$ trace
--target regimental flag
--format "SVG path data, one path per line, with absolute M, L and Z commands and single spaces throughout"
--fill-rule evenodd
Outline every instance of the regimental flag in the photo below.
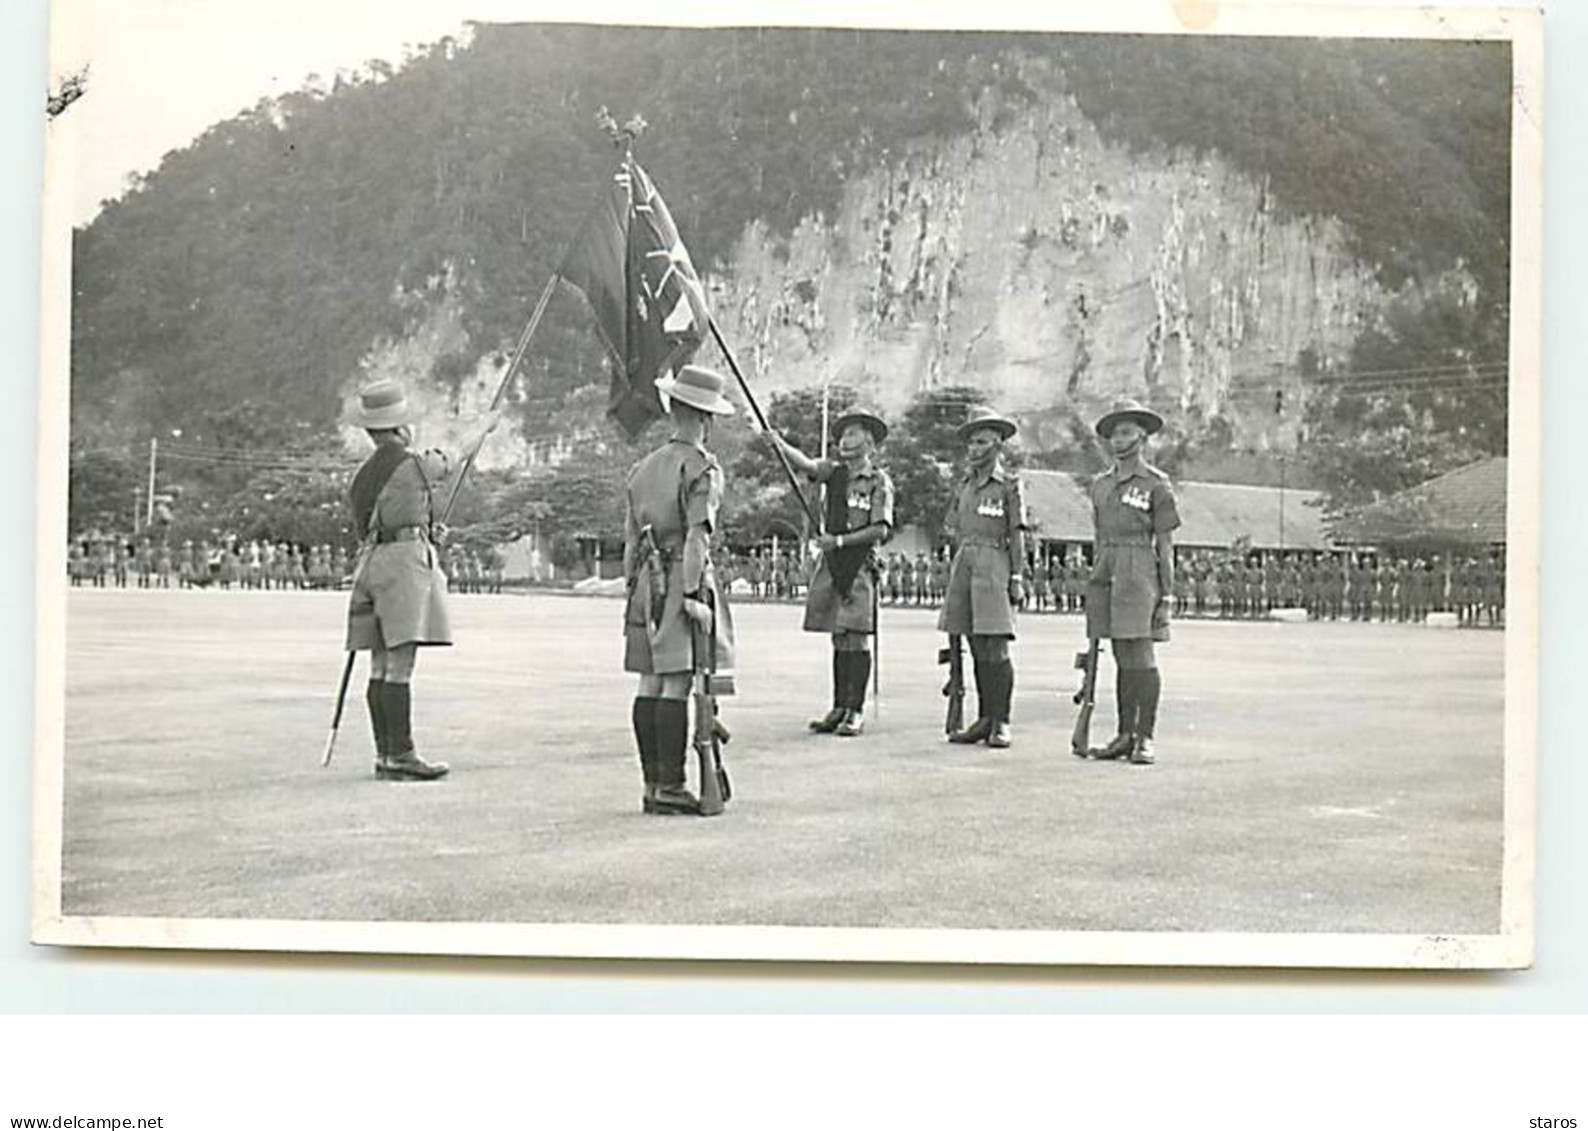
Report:
M 607 411 L 633 439 L 666 410 L 655 387 L 656 380 L 689 362 L 703 341 L 709 322 L 700 282 L 664 201 L 638 163 L 627 157 L 559 267 L 559 275 L 584 293 L 595 315 L 598 328 L 616 363 Z

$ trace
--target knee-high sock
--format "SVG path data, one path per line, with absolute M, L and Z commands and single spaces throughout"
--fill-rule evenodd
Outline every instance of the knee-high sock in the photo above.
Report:
M 833 708 L 847 708 L 848 692 L 848 653 L 835 648 L 832 653 Z
M 871 675 L 872 657 L 869 651 L 850 652 L 850 681 L 847 705 L 850 709 L 858 711 L 863 710 L 866 701 L 867 685 Z
M 1012 698 L 1015 670 L 1011 659 L 1005 659 L 992 665 L 997 669 L 998 694 L 997 705 L 998 711 L 995 721 L 1006 723 L 1011 722 Z
M 1116 672 L 1116 695 L 1118 722 L 1117 732 L 1122 735 L 1135 733 L 1137 724 L 1136 713 L 1138 700 L 1137 695 L 1137 669 L 1119 668 Z
M 649 786 L 657 781 L 657 738 L 656 711 L 657 697 L 635 696 L 632 706 L 631 718 L 642 768 L 643 780 Z
M 388 752 L 389 739 L 384 710 L 384 691 L 385 681 L 371 678 L 366 687 L 366 703 L 370 719 L 376 752 L 378 757 L 384 758 Z
M 656 744 L 656 784 L 663 786 L 682 786 L 685 782 L 685 762 L 688 745 L 688 701 L 662 698 L 656 701 L 654 709 Z
M 411 690 L 409 684 L 384 681 L 382 685 L 382 713 L 386 727 L 389 756 L 400 756 L 413 753 L 414 749 L 411 726 Z
M 1138 716 L 1136 732 L 1144 737 L 1151 738 L 1154 734 L 1161 688 L 1161 677 L 1158 669 L 1151 668 L 1139 671 Z
M 991 720 L 993 700 L 990 665 L 980 657 L 973 655 L 973 672 L 977 695 L 977 720 Z

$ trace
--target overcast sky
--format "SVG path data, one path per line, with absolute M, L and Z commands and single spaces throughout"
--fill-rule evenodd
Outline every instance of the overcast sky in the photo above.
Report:
M 88 94 L 52 125 L 51 133 L 68 141 L 75 171 L 72 182 L 74 224 L 89 221 L 104 200 L 121 195 L 128 174 L 152 172 L 168 152 L 188 145 L 205 130 L 272 96 L 304 87 L 312 74 L 329 80 L 340 70 L 360 69 L 373 58 L 399 62 L 407 45 L 424 45 L 464 31 L 466 22 L 549 20 L 650 23 L 775 21 L 794 24 L 864 11 L 908 11 L 885 0 L 521 0 L 53 0 L 50 71 L 54 82 L 86 65 L 90 68 Z
M 376 59 L 399 62 L 407 45 L 424 45 L 463 31 L 466 22 L 552 20 L 600 22 L 1023 27 L 1173 29 L 1176 11 L 1223 31 L 1241 12 L 1222 12 L 1215 0 L 1119 0 L 1107 7 L 1078 0 L 980 0 L 972 6 L 961 0 L 52 0 L 50 72 L 54 81 L 86 65 L 90 68 L 88 94 L 50 127 L 71 155 L 72 216 L 79 225 L 92 218 L 103 200 L 121 195 L 128 174 L 153 171 L 167 152 L 187 145 L 210 126 L 230 118 L 264 98 L 304 87 L 312 74 L 327 79 Z M 1348 6 L 1313 11 L 1306 19 L 1342 20 L 1360 30 L 1367 21 Z
M 61 0 L 57 6 L 52 74 L 56 77 L 89 66 L 88 94 L 52 126 L 52 131 L 70 135 L 76 166 L 73 217 L 78 224 L 91 218 L 103 200 L 120 195 L 128 173 L 153 171 L 167 152 L 185 146 L 213 124 L 230 118 L 263 98 L 303 87 L 314 74 L 328 78 L 374 59 L 401 60 L 406 44 L 423 44 L 463 32 L 464 20 L 451 5 L 393 0 L 368 3 L 363 0 L 273 0 L 269 3 L 221 3 L 214 0 Z M 493 4 L 470 3 L 470 12 L 488 12 Z

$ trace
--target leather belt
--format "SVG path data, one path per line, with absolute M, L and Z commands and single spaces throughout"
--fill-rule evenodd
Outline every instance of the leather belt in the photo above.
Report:
M 1154 535 L 1144 533 L 1135 535 L 1116 535 L 1103 538 L 1097 543 L 1101 546 L 1153 546 Z

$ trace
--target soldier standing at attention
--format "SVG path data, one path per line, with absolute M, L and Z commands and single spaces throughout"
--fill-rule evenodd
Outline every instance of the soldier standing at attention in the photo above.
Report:
M 361 542 L 348 609 L 346 649 L 371 651 L 370 677 L 365 694 L 377 752 L 375 772 L 379 780 L 430 781 L 446 775 L 448 765 L 424 761 L 415 751 L 411 725 L 411 682 L 420 646 L 450 646 L 452 639 L 446 603 L 447 584 L 437 548 L 432 488 L 446 473 L 444 458 L 438 452 L 412 453 L 416 415 L 397 381 L 383 379 L 364 388 L 350 423 L 365 430 L 376 448 L 356 474 L 350 490 L 355 532 Z
M 877 574 L 876 548 L 892 536 L 894 521 L 894 489 L 891 479 L 874 458 L 889 429 L 879 415 L 854 407 L 834 421 L 838 459 L 813 459 L 773 432 L 773 440 L 796 470 L 825 486 L 824 532 L 816 541 L 821 557 L 806 597 L 804 631 L 831 635 L 833 696 L 830 712 L 808 724 L 812 732 L 850 737 L 863 733 L 866 688 L 872 672 L 871 637 L 878 631 L 875 619 Z M 902 563 L 906 580 L 914 576 L 908 557 Z
M 698 654 L 696 635 L 711 633 L 720 667 L 732 666 L 733 620 L 711 564 L 710 545 L 723 495 L 724 471 L 707 448 L 713 418 L 735 412 L 723 393 L 726 381 L 718 372 L 688 364 L 676 374 L 656 381 L 673 423 L 672 438 L 636 464 L 627 478 L 624 565 L 627 584 L 624 669 L 640 677 L 630 713 L 644 778 L 643 813 L 661 815 L 695 814 L 700 802 L 685 786 L 689 733 L 689 694 L 694 676 L 712 657 Z
M 1107 746 L 1093 752 L 1091 757 L 1108 760 L 1126 757 L 1134 764 L 1149 765 L 1155 761 L 1153 740 L 1162 682 L 1155 660 L 1154 643 L 1169 641 L 1170 597 L 1174 589 L 1173 531 L 1181 524 L 1169 478 L 1145 461 L 1146 440 L 1163 428 L 1163 417 L 1132 400 L 1118 402 L 1094 427 L 1113 455 L 1115 467 L 1093 479 L 1089 491 L 1094 513 L 1097 555 L 1089 583 L 1086 603 L 1088 639 L 1111 639 L 1116 668 L 1118 734 Z
M 940 632 L 969 639 L 978 699 L 978 719 L 969 727 L 948 737 L 953 744 L 972 744 L 985 741 L 989 747 L 1007 748 L 1011 741 L 1010 724 L 1014 671 L 1007 644 L 1015 637 L 1013 613 L 1024 597 L 1023 497 L 1018 476 L 1004 468 L 1000 458 L 1006 441 L 1018 430 L 1014 422 L 988 408 L 976 409 L 958 431 L 967 448 L 968 468 L 957 486 L 943 529 L 956 546 L 937 627 Z

